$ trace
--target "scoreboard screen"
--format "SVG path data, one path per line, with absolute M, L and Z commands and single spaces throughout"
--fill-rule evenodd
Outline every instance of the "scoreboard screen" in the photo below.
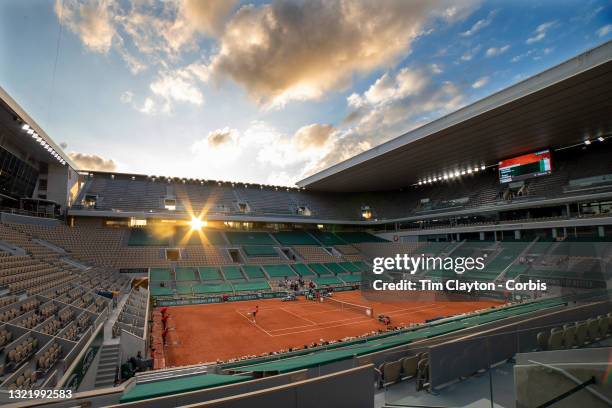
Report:
M 500 161 L 498 166 L 500 183 L 507 183 L 526 179 L 551 174 L 551 155 L 549 150 L 544 150 L 538 152 L 524 155 L 513 158 Z

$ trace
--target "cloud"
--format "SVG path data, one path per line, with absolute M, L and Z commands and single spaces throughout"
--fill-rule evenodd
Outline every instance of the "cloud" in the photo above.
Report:
M 465 99 L 459 87 L 448 81 L 439 83 L 431 80 L 429 66 L 420 68 L 405 68 L 394 74 L 387 72 L 377 79 L 371 87 L 362 94 L 354 93 L 347 98 L 347 106 L 352 110 L 343 122 L 348 127 L 336 130 L 326 144 L 327 148 L 323 156 L 311 160 L 302 168 L 304 176 L 326 168 L 424 124 L 444 114 L 457 109 L 465 104 Z
M 432 73 L 436 74 L 440 74 L 443 73 L 443 69 L 441 65 L 437 64 L 433 63 L 435 64 L 431 64 L 430 66 Z
M 608 24 L 604 26 L 603 26 L 597 30 L 596 34 L 600 37 L 603 37 L 607 35 L 611 32 L 612 32 L 612 24 Z
M 489 82 L 489 77 L 487 76 L 485 76 L 480 78 L 472 84 L 472 88 L 477 89 L 478 89 L 484 86 Z
M 318 148 L 324 146 L 329 140 L 335 130 L 333 126 L 326 124 L 312 124 L 300 128 L 294 135 L 296 145 L 299 149 Z
M 524 53 L 514 56 L 511 60 L 511 62 L 515 63 L 520 61 L 521 60 L 534 54 L 537 51 L 534 49 L 530 49 L 532 50 L 529 50 Z
M 128 104 L 132 102 L 134 95 L 132 91 L 125 91 L 120 97 L 120 101 L 123 103 Z
M 540 24 L 533 33 L 533 36 L 529 37 L 526 41 L 527 44 L 532 44 L 536 42 L 538 42 L 542 40 L 546 37 L 547 31 L 551 28 L 556 25 L 557 21 L 551 21 Z
M 204 100 L 203 94 L 194 82 L 193 77 L 183 70 L 162 73 L 155 81 L 150 84 L 150 89 L 154 94 L 163 98 L 169 107 L 171 102 L 186 102 L 201 106 Z
M 148 115 L 155 113 L 156 109 L 156 105 L 153 99 L 147 97 L 144 101 L 142 106 L 138 107 L 135 107 L 138 111 L 144 114 L 150 114 Z
M 500 55 L 506 52 L 510 49 L 510 45 L 509 44 L 501 47 L 492 47 L 487 49 L 486 54 L 485 52 L 486 57 L 492 57 Z
M 230 129 L 229 127 L 225 127 L 225 128 L 212 131 L 208 133 L 207 139 L 208 145 L 212 147 L 216 147 L 230 143 L 236 140 L 238 132 L 236 129 Z
M 222 32 L 225 22 L 236 4 L 236 0 L 179 0 L 160 2 L 133 0 L 122 2 L 111 0 L 56 0 L 54 10 L 60 22 L 77 35 L 88 50 L 106 54 L 113 46 L 134 75 L 147 69 L 147 65 L 142 59 L 135 57 L 128 49 L 129 45 L 151 63 L 166 68 L 168 61 L 177 61 L 179 52 L 186 50 L 198 50 L 197 40 L 202 37 L 218 35 Z
M 460 33 L 461 36 L 466 37 L 471 36 L 477 33 L 477 32 L 490 25 L 493 20 L 494 17 L 497 12 L 495 11 L 491 11 L 486 18 L 478 20 L 471 28 L 464 32 Z
M 78 35 L 83 43 L 90 51 L 102 53 L 108 52 L 111 47 L 116 32 L 113 23 L 113 17 L 112 2 L 108 0 L 95 1 L 91 0 L 82 2 L 75 0 L 56 0 L 54 10 L 61 24 L 65 25 L 74 33 Z
M 79 169 L 83 170 L 104 171 L 115 171 L 117 167 L 116 163 L 112 160 L 103 158 L 97 155 L 93 154 L 89 154 L 74 152 L 69 152 L 68 155 L 75 163 Z
M 228 78 L 243 86 L 254 101 L 263 106 L 280 106 L 291 100 L 318 99 L 328 91 L 345 89 L 350 83 L 352 74 L 369 72 L 397 61 L 400 57 L 409 53 L 412 41 L 421 34 L 432 19 L 441 18 L 451 21 L 464 16 L 467 9 L 471 9 L 473 2 L 462 2 L 460 6 L 449 6 L 449 2 L 389 0 L 383 7 L 373 1 L 346 1 L 328 2 L 321 0 L 298 2 L 281 1 L 260 6 L 248 5 L 242 6 L 229 21 L 220 39 L 219 50 L 212 58 L 211 71 L 217 78 Z
M 479 45 L 477 46 L 472 48 L 467 51 L 461 56 L 461 60 L 464 61 L 470 61 L 479 51 L 482 47 Z

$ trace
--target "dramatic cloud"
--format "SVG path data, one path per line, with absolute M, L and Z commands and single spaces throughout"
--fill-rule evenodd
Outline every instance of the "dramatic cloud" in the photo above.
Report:
M 607 35 L 611 32 L 612 32 L 612 24 L 608 24 L 598 29 L 596 33 L 599 37 L 603 37 Z
M 136 74 L 147 68 L 147 64 L 130 53 L 126 44 L 129 43 L 152 63 L 157 65 L 166 66 L 167 60 L 176 60 L 183 49 L 194 50 L 198 48 L 196 40 L 201 36 L 215 36 L 221 32 L 225 22 L 236 4 L 236 0 L 177 0 L 157 3 L 137 0 L 122 2 L 111 0 L 56 0 L 54 10 L 60 21 L 81 39 L 86 48 L 93 52 L 106 53 L 114 46 L 132 73 Z
M 486 53 L 486 57 L 492 57 L 500 55 L 506 52 L 510 49 L 510 45 L 504 45 L 506 46 L 498 47 L 492 47 L 487 49 Z
M 112 2 L 107 0 L 93 1 L 93 0 L 82 2 L 75 0 L 56 0 L 54 10 L 61 23 L 65 25 L 74 33 L 78 35 L 85 46 L 90 50 L 94 52 L 107 53 L 111 47 L 115 33 L 115 29 L 113 25 L 113 12 L 111 8 Z
M 103 158 L 97 155 L 93 154 L 88 154 L 73 152 L 68 153 L 68 155 L 75 163 L 80 170 L 107 171 L 115 171 L 117 167 L 116 163 L 112 160 Z
M 224 127 L 226 128 L 216 130 L 209 132 L 207 137 L 208 145 L 212 147 L 216 147 L 227 144 L 235 140 L 237 136 L 238 131 L 234 129 L 230 129 L 229 127 Z
M 347 99 L 347 106 L 352 110 L 344 121 L 348 127 L 335 130 L 326 143 L 323 156 L 311 158 L 304 166 L 301 173 L 302 177 L 316 172 L 340 162 L 424 124 L 444 114 L 457 109 L 465 104 L 465 100 L 460 89 L 451 82 L 436 83 L 431 80 L 429 67 L 420 69 L 405 68 L 394 74 L 387 72 L 380 77 L 363 94 L 353 93 Z
M 480 78 L 472 84 L 472 88 L 477 89 L 481 88 L 489 82 L 489 77 L 487 76 L 485 76 Z
M 532 44 L 536 42 L 538 42 L 542 40 L 546 37 L 547 31 L 551 28 L 556 25 L 556 21 L 551 21 L 539 25 L 534 32 L 532 37 L 529 37 L 526 41 L 527 44 Z
M 300 149 L 307 149 L 313 147 L 318 148 L 326 144 L 330 139 L 335 129 L 331 125 L 325 124 L 310 124 L 312 125 L 305 126 L 299 129 L 294 136 L 296 145 Z
M 460 35 L 466 37 L 471 36 L 477 33 L 477 32 L 490 25 L 496 13 L 496 11 L 491 11 L 488 16 L 484 19 L 481 19 L 476 22 L 470 29 L 464 32 L 460 33 Z
M 370 1 L 342 1 L 328 2 L 320 0 L 297 2 L 280 1 L 258 7 L 251 5 L 241 7 L 228 23 L 220 41 L 219 51 L 212 59 L 211 70 L 217 77 L 229 78 L 245 87 L 251 98 L 261 105 L 278 106 L 290 100 L 318 99 L 329 90 L 345 89 L 354 73 L 367 72 L 395 61 L 401 56 L 409 52 L 411 43 L 424 29 L 429 19 L 442 18 L 451 21 L 464 16 L 473 3 L 465 2 L 449 7 L 447 2 L 389 0 L 382 8 L 378 3 Z

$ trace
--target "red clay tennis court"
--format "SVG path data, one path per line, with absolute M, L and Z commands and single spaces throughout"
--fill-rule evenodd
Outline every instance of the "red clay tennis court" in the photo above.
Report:
M 390 316 L 393 327 L 422 322 L 435 317 L 446 316 L 487 308 L 502 303 L 493 301 L 406 301 L 387 303 L 374 302 L 363 299 L 359 291 L 333 294 L 335 299 L 360 306 L 340 309 L 337 304 L 329 301 L 309 301 L 301 297 L 297 301 L 285 302 L 275 299 L 173 307 L 169 308 L 168 339 L 165 351 L 167 366 L 187 365 L 271 352 L 300 347 L 322 339 L 333 340 L 351 336 L 358 336 L 371 331 L 386 328 L 374 317 L 368 317 L 361 306 L 374 308 L 374 315 L 383 314 Z M 257 304 L 259 308 L 255 324 L 250 313 Z

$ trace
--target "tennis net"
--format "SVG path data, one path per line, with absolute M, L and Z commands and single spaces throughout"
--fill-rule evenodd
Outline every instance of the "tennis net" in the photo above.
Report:
M 325 303 L 335 308 L 340 310 L 344 310 L 354 312 L 365 315 L 369 317 L 373 317 L 374 313 L 373 312 L 373 308 L 366 306 L 351 303 L 335 299 L 330 297 L 325 297 L 327 298 L 323 298 Z

